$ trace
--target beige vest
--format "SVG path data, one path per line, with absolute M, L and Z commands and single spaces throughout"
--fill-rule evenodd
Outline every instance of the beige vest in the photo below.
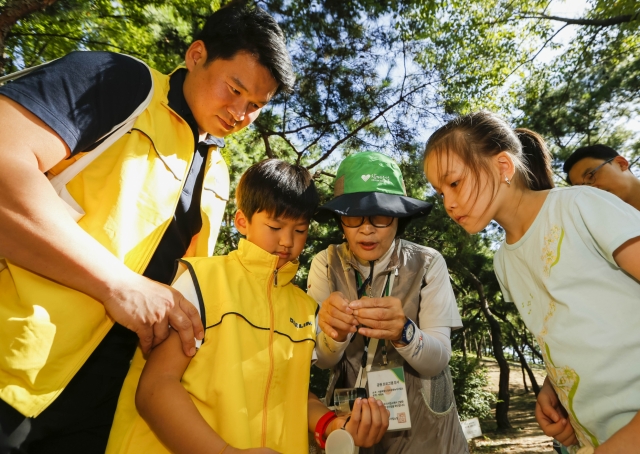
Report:
M 468 453 L 468 446 L 459 421 L 453 393 L 453 384 L 448 367 L 436 377 L 423 378 L 405 361 L 404 367 L 412 426 L 411 430 L 387 433 L 374 448 L 360 448 L 360 454 L 451 454 Z M 373 276 L 372 294 L 381 295 L 390 272 L 396 274 L 391 295 L 401 300 L 405 316 L 419 324 L 420 292 L 425 284 L 425 277 L 430 265 L 430 254 L 426 254 L 426 248 L 398 238 L 395 242 L 395 248 L 386 271 Z M 330 292 L 340 291 L 350 300 L 357 300 L 356 276 L 357 262 L 345 244 L 329 246 L 327 252 Z M 334 388 L 354 387 L 360 369 L 364 346 L 362 335 L 356 335 L 341 360 L 333 369 L 327 395 L 332 397 Z M 402 359 L 391 343 L 387 342 L 388 360 Z M 382 364 L 382 349 L 378 347 L 374 360 L 374 366 Z

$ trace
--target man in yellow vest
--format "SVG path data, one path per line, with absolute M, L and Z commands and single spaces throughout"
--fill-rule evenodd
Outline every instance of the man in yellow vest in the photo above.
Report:
M 104 452 L 118 396 L 138 339 L 145 353 L 168 336 L 170 326 L 180 334 L 185 355 L 195 354 L 194 337 L 203 338 L 203 327 L 196 309 L 170 286 L 177 257 L 212 255 L 228 193 L 228 170 L 218 150 L 224 144 L 222 138 L 249 125 L 277 92 L 292 90 L 294 75 L 282 32 L 273 18 L 259 8 L 236 3 L 213 14 L 185 54 L 185 67 L 164 76 L 131 57 L 105 52 L 74 52 L 0 88 L 0 332 L 0 452 L 49 453 Z M 51 183 L 82 162 L 88 163 L 56 192 Z M 115 126 L 131 118 L 131 130 L 108 142 Z

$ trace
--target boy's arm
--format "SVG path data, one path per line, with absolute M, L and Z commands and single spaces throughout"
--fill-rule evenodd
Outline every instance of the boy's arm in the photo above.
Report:
M 152 351 L 142 373 L 136 395 L 136 405 L 140 414 L 156 435 L 174 453 L 211 453 L 219 452 L 226 446 L 226 442 L 210 427 L 201 415 L 182 384 L 181 379 L 191 359 L 182 352 L 180 337 L 177 332 L 171 330 L 170 337 Z
M 380 401 L 373 398 L 367 399 L 357 399 L 353 407 L 351 415 L 347 423 L 347 417 L 340 417 L 333 419 L 323 434 L 325 440 L 333 430 L 339 430 L 344 427 L 352 436 L 356 446 L 363 447 L 370 447 L 378 443 L 386 432 L 389 424 L 389 412 Z M 308 406 L 308 417 L 309 431 L 314 433 L 318 422 L 329 410 L 313 393 L 309 393 Z
M 623 427 L 605 442 L 597 448 L 595 450 L 595 454 L 619 454 L 635 452 L 640 444 L 640 411 L 634 417 L 627 425 Z
M 626 272 L 640 282 L 640 236 L 629 240 L 624 243 L 613 252 L 613 257 L 617 264 Z

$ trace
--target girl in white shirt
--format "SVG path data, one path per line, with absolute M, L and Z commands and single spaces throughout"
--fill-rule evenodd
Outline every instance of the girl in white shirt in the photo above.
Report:
M 429 181 L 442 198 L 447 214 L 469 233 L 479 233 L 493 220 L 504 228 L 506 237 L 494 258 L 494 268 L 505 299 L 515 303 L 528 328 L 536 337 L 544 357 L 548 375 L 538 398 L 536 417 L 543 431 L 577 452 L 579 446 L 596 454 L 640 452 L 640 240 L 640 212 L 609 193 L 586 186 L 553 189 L 549 154 L 541 138 L 529 130 L 513 130 L 503 119 L 489 112 L 478 112 L 457 118 L 436 131 L 428 141 L 425 154 L 425 172 Z

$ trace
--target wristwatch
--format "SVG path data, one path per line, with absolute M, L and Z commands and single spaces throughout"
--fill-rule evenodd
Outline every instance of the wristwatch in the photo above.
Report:
M 407 318 L 407 320 L 403 328 L 401 338 L 401 342 L 405 344 L 410 344 L 415 334 L 415 325 L 412 320 L 411 320 Z

